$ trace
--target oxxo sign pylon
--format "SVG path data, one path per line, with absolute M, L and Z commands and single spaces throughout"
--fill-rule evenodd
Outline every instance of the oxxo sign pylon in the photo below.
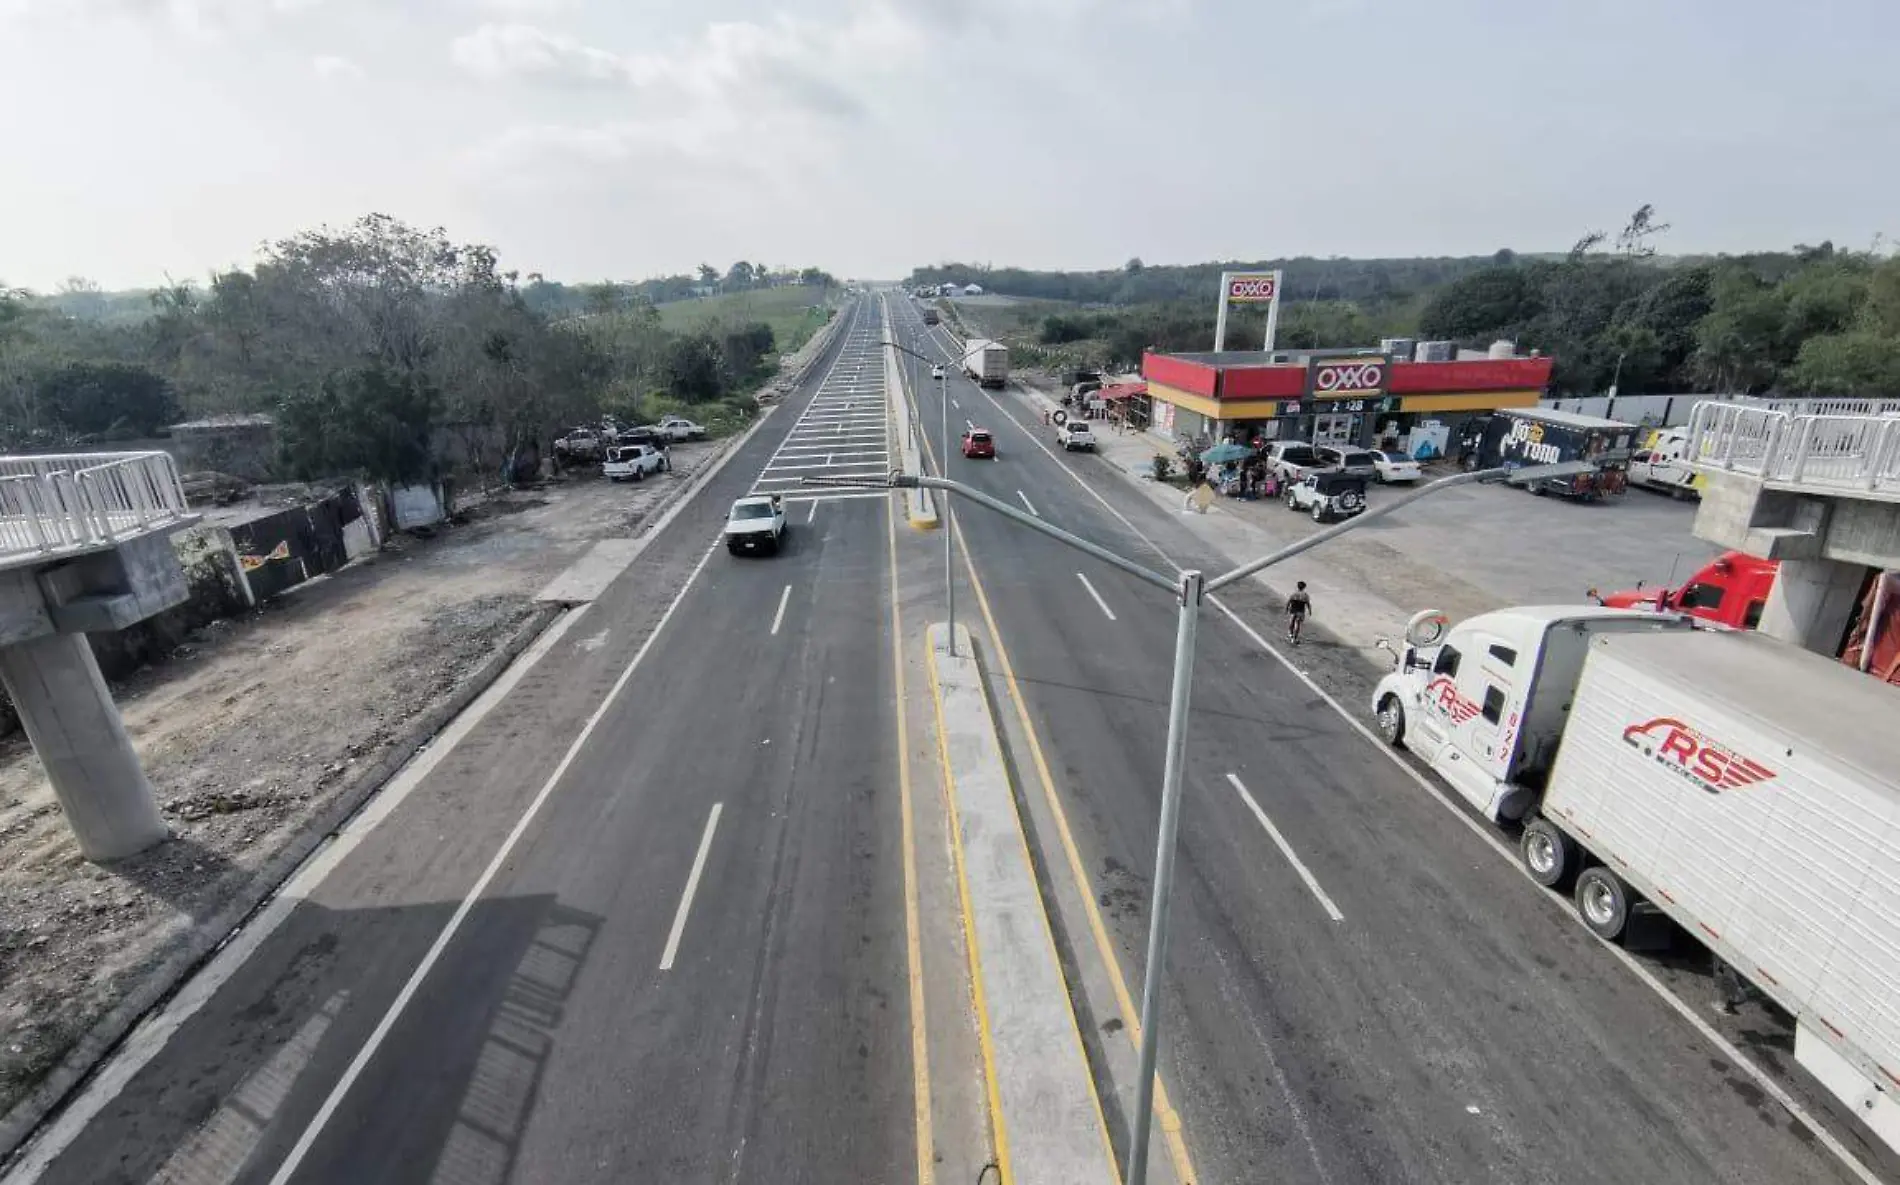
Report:
M 1267 304 L 1268 310 L 1263 350 L 1270 351 L 1274 348 L 1280 305 L 1280 293 L 1283 277 L 1282 269 L 1268 272 L 1222 272 L 1214 347 L 1216 353 L 1224 349 L 1229 304 Z

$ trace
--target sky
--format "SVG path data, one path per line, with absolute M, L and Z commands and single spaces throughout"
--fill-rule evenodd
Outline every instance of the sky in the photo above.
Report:
M 1798 242 L 1864 247 L 1900 230 L 1900 4 L 1882 0 L 1173 0 L 0 0 L 0 284 L 50 290 L 74 275 L 117 289 L 253 262 L 260 244 L 376 211 L 498 248 L 505 266 L 562 280 L 635 279 L 746 259 L 880 279 L 945 260 L 1057 269 L 1309 255 L 1386 256 L 1564 250 L 1585 230 L 1614 230 L 1645 201 L 1673 228 L 1659 246 L 1675 253 L 1783 248 Z

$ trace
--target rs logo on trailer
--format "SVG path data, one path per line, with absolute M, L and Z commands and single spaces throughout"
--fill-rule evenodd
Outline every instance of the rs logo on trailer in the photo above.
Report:
M 1712 795 L 1764 782 L 1775 777 L 1775 771 L 1738 753 L 1679 720 L 1661 717 L 1627 727 L 1623 733 L 1624 741 L 1664 767 L 1695 783 Z

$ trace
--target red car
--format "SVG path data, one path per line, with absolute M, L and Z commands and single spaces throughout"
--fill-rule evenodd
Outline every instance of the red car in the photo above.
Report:
M 963 455 L 967 458 L 982 458 L 995 459 L 996 455 L 995 447 L 992 435 L 983 429 L 972 428 L 963 435 L 961 445 Z

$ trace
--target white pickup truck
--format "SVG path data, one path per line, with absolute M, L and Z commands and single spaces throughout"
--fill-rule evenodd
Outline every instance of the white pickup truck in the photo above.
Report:
M 647 475 L 665 472 L 671 467 L 665 453 L 649 445 L 633 444 L 607 448 L 603 469 L 604 475 L 616 482 L 624 480 L 643 481 Z
M 723 533 L 729 553 L 736 555 L 749 551 L 762 551 L 774 555 L 781 549 L 787 526 L 781 495 L 773 494 L 742 497 L 732 504 Z
M 1057 442 L 1067 451 L 1081 450 L 1092 451 L 1096 448 L 1096 439 L 1087 420 L 1072 417 L 1057 427 Z

